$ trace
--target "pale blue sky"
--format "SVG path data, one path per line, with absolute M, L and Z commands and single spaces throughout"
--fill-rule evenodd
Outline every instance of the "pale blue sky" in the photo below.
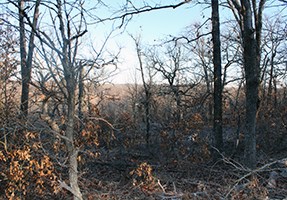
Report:
M 143 45 L 148 44 L 152 44 L 164 39 L 170 35 L 176 36 L 185 31 L 185 28 L 195 22 L 205 21 L 211 14 L 210 8 L 204 10 L 204 6 L 196 6 L 192 3 L 188 3 L 175 9 L 170 8 L 168 9 L 157 10 L 135 15 L 131 21 L 127 25 L 125 30 L 121 29 L 117 31 L 109 41 L 107 46 L 109 51 L 117 51 L 118 47 L 122 47 L 122 52 L 120 58 L 122 62 L 118 65 L 119 69 L 119 74 L 111 78 L 114 82 L 121 83 L 134 81 L 134 78 L 137 65 L 137 57 L 134 43 L 128 34 L 137 35 L 141 35 Z M 100 48 L 101 45 L 105 37 L 110 31 L 112 22 L 107 21 L 97 25 L 91 29 L 85 37 L 87 43 L 94 43 L 96 48 Z M 106 1 L 112 4 L 113 10 L 108 6 L 106 8 L 100 8 L 94 12 L 100 17 L 103 18 L 111 16 L 110 13 L 119 9 L 120 2 L 125 2 L 125 0 L 116 0 L 112 1 Z M 156 2 L 162 2 L 163 6 L 173 2 L 175 4 L 181 2 L 181 0 L 172 0 L 166 1 L 162 0 L 153 0 Z M 146 0 L 136 0 L 133 2 L 141 3 Z M 94 1 L 87 1 L 92 8 Z M 86 47 L 84 47 L 83 52 L 87 54 Z M 225 20 L 225 17 L 221 15 L 221 19 Z M 117 26 L 120 22 L 119 20 L 116 22 Z
M 121 58 L 123 62 L 119 66 L 119 75 L 112 77 L 111 81 L 118 83 L 133 82 L 135 78 L 135 69 L 137 66 L 137 56 L 135 52 L 135 47 L 134 43 L 128 34 L 131 34 L 135 36 L 140 35 L 142 40 L 143 45 L 148 44 L 152 44 L 166 38 L 170 35 L 176 36 L 185 30 L 185 28 L 195 22 L 199 22 L 205 20 L 210 16 L 210 10 L 199 6 L 193 8 L 191 4 L 187 4 L 182 6 L 175 9 L 166 9 L 153 11 L 140 14 L 134 16 L 132 20 L 127 25 L 123 33 L 117 34 L 114 38 L 109 41 L 109 46 L 115 49 L 119 46 L 123 47 L 122 51 Z M 108 25 L 106 22 L 103 26 Z
M 119 65 L 119 74 L 111 79 L 116 83 L 129 82 L 133 82 L 137 65 L 137 55 L 136 55 L 133 42 L 127 33 L 134 35 L 141 35 L 143 44 L 152 44 L 158 42 L 163 39 L 170 35 L 178 36 L 181 32 L 185 31 L 185 28 L 195 22 L 202 22 L 211 16 L 211 9 L 206 6 L 194 6 L 191 2 L 175 9 L 169 9 L 159 10 L 143 13 L 139 15 L 134 16 L 127 26 L 125 32 L 121 35 L 114 38 L 110 43 L 111 47 L 116 47 L 116 43 L 117 44 L 123 47 L 122 56 L 124 58 L 124 62 Z M 264 13 L 270 15 L 268 16 L 276 15 L 276 13 L 286 14 L 286 10 L 278 7 L 274 7 L 270 8 L 267 8 Z M 224 9 L 220 8 L 220 17 L 222 21 L 234 19 L 229 9 Z M 139 76 L 137 79 L 140 80 Z
M 169 35 L 175 35 L 184 30 L 185 27 L 189 25 L 193 22 L 202 20 L 201 9 L 191 8 L 190 4 L 185 6 L 179 7 L 175 9 L 168 9 L 153 11 L 145 13 L 139 15 L 134 17 L 133 19 L 127 27 L 127 31 L 135 34 L 140 31 L 143 36 L 143 39 L 152 42 L 153 40 L 162 39 Z

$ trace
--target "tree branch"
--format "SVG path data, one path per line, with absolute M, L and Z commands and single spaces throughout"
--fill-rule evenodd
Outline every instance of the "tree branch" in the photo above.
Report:
M 117 19 L 121 19 L 122 22 L 121 23 L 119 26 L 120 29 L 123 25 L 126 18 L 126 17 L 131 16 L 138 14 L 139 14 L 156 10 L 167 9 L 171 9 L 169 8 L 175 9 L 187 3 L 191 2 L 191 0 L 186 0 L 174 5 L 154 6 L 156 7 L 146 6 L 145 6 L 141 8 L 135 8 L 135 6 L 133 6 L 134 11 L 127 12 L 119 16 L 103 19 L 98 22 L 110 21 L 117 20 Z

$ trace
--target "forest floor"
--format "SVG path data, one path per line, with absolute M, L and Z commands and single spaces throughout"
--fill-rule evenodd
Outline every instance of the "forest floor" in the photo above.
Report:
M 124 152 L 116 151 L 110 152 L 98 159 L 89 159 L 84 168 L 80 170 L 82 173 L 80 178 L 81 186 L 85 199 L 149 199 L 162 200 L 213 199 L 232 199 L 236 200 L 243 199 L 260 199 L 280 200 L 287 199 L 287 151 L 278 153 L 271 155 L 266 155 L 259 161 L 258 168 L 252 171 L 245 168 L 235 159 L 230 159 L 223 156 L 216 162 L 208 160 L 196 160 L 187 158 L 183 159 L 174 159 L 172 156 L 164 159 L 154 156 L 141 154 L 129 150 Z
M 155 143 L 147 147 L 140 131 L 137 135 L 136 129 L 132 129 L 128 132 L 119 134 L 115 132 L 115 141 L 105 138 L 99 138 L 99 147 L 92 139 L 80 135 L 82 140 L 79 156 L 79 185 L 85 200 L 130 200 L 134 199 L 143 200 L 245 200 L 287 200 L 287 150 L 286 129 L 280 131 L 268 130 L 272 133 L 277 133 L 277 137 L 271 137 L 266 140 L 261 136 L 258 140 L 257 154 L 258 164 L 256 170 L 251 170 L 244 167 L 243 147 L 239 145 L 234 150 L 234 142 L 237 138 L 236 129 L 228 126 L 224 129 L 225 151 L 215 161 L 210 145 L 212 129 L 203 123 L 202 127 L 179 131 L 175 137 L 172 131 L 159 131 L 155 135 L 160 138 L 151 138 Z M 49 131 L 33 132 L 28 132 L 19 136 L 18 132 L 14 131 L 9 140 L 11 144 L 11 154 L 3 151 L 8 158 L 0 154 L 0 185 L 0 199 L 7 199 L 4 191 L 11 186 L 16 195 L 22 197 L 28 194 L 26 199 L 67 200 L 72 199 L 72 194 L 62 187 L 58 192 L 58 180 L 68 183 L 68 174 L 67 166 L 63 165 L 66 161 L 66 154 L 61 145 L 54 150 L 55 139 Z M 50 158 L 55 170 L 55 181 L 57 189 L 52 188 L 39 198 L 36 191 L 38 180 L 50 182 L 49 176 L 29 178 L 29 172 L 38 170 L 28 168 L 24 172 L 22 165 L 18 170 L 24 178 L 18 178 L 11 164 L 16 163 L 29 165 L 32 161 L 38 163 L 44 175 L 48 175 L 47 170 L 47 162 L 42 163 L 42 157 L 48 152 L 56 157 Z M 46 130 L 41 120 L 32 124 L 41 130 Z M 27 193 L 20 193 L 22 189 L 14 188 L 14 186 L 23 186 L 27 185 Z M 23 158 L 23 152 L 30 156 Z M 12 179 L 11 184 L 7 178 Z M 96 131 L 92 129 L 91 134 Z

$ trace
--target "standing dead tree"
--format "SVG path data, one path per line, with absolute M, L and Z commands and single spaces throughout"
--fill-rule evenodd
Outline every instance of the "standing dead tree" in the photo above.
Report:
M 286 23 L 283 16 L 279 16 L 274 19 L 269 18 L 265 18 L 263 26 L 262 51 L 262 65 L 261 70 L 262 70 L 260 82 L 262 83 L 263 88 L 262 95 L 262 99 L 266 99 L 266 103 L 264 100 L 263 103 L 264 105 L 269 106 L 273 104 L 275 107 L 278 106 L 277 88 L 280 83 L 285 78 L 283 78 L 286 71 L 286 57 L 287 59 L 286 50 L 286 39 L 287 35 L 286 30 Z
M 191 75 L 191 65 L 192 65 L 189 53 L 179 42 L 176 42 L 165 45 L 162 53 L 160 47 L 156 47 L 157 50 L 153 51 L 152 49 L 149 55 L 150 59 L 153 64 L 152 65 L 155 71 L 162 76 L 163 81 L 167 82 L 166 88 L 163 84 L 163 95 L 167 95 L 172 97 L 171 103 L 171 107 L 173 107 L 171 114 L 174 119 L 173 123 L 179 125 L 179 123 L 183 122 L 185 105 L 184 104 L 184 97 L 190 95 L 190 92 L 193 87 L 198 84 L 194 79 Z
M 145 133 L 146 131 L 145 138 L 147 147 L 149 148 L 150 140 L 150 131 L 151 117 L 150 113 L 152 97 L 152 78 L 154 75 L 151 71 L 150 67 L 149 69 L 148 67 L 148 81 L 146 78 L 145 67 L 143 61 L 143 53 L 140 44 L 140 39 L 135 37 L 131 36 L 134 41 L 136 46 L 136 50 L 139 63 L 139 68 L 143 85 L 144 91 L 144 98 L 143 102 L 144 108 L 145 115 L 144 113 L 145 119 Z
M 67 138 L 65 141 L 68 153 L 69 163 L 69 178 L 71 191 L 73 194 L 75 200 L 82 199 L 82 195 L 78 183 L 78 163 L 77 159 L 78 155 L 78 150 L 74 143 L 75 112 L 76 90 L 77 76 L 76 59 L 79 39 L 88 31 L 85 28 L 83 15 L 81 15 L 75 34 L 71 32 L 72 26 L 76 26 L 76 24 L 71 22 L 72 16 L 71 15 L 72 7 L 70 7 L 71 10 L 66 9 L 68 5 L 60 0 L 57 0 L 56 7 L 56 13 L 59 25 L 59 30 L 56 30 L 59 34 L 58 42 L 60 46 L 59 50 L 53 43 L 53 41 L 46 33 L 42 32 L 47 44 L 54 50 L 55 50 L 60 60 L 61 65 L 63 69 L 63 73 L 65 82 L 65 93 L 64 95 L 67 103 L 66 129 L 65 133 Z
M 80 54 L 80 46 L 84 43 L 82 39 L 87 32 L 88 26 L 87 19 L 91 16 L 85 8 L 85 1 L 77 1 L 77 2 L 58 0 L 47 7 L 51 18 L 46 19 L 52 29 L 48 29 L 44 24 L 37 29 L 33 29 L 40 43 L 39 49 L 39 54 L 45 62 L 42 62 L 46 71 L 47 75 L 42 74 L 45 83 L 49 78 L 57 87 L 57 96 L 61 96 L 59 100 L 63 106 L 63 111 L 61 114 L 64 119 L 64 124 L 58 125 L 46 111 L 41 116 L 50 126 L 55 134 L 65 142 L 66 149 L 68 153 L 68 168 L 69 184 L 60 181 L 60 186 L 66 189 L 72 193 L 75 200 L 83 199 L 78 182 L 78 155 L 80 147 L 75 144 L 77 131 L 81 131 L 82 127 L 78 130 L 76 129 L 78 124 L 76 119 L 80 119 L 80 124 L 82 123 L 83 115 L 82 109 L 85 83 L 93 78 L 88 76 L 94 71 L 109 65 L 115 66 L 117 55 L 109 55 L 109 60 L 103 58 L 104 51 L 109 35 L 104 43 L 98 51 L 94 50 L 88 58 L 83 58 Z M 47 90 L 42 83 L 42 91 Z M 48 102 L 46 98 L 44 104 Z
M 68 154 L 68 162 L 69 186 L 61 181 L 61 186 L 69 190 L 73 195 L 75 200 L 82 200 L 82 195 L 78 183 L 78 163 L 77 159 L 79 150 L 74 143 L 74 136 L 76 108 L 76 90 L 79 70 L 76 62 L 77 58 L 80 39 L 87 31 L 83 11 L 83 2 L 81 1 L 77 2 L 77 6 L 71 4 L 71 2 L 57 0 L 56 2 L 51 4 L 49 8 L 50 14 L 50 18 L 54 32 L 56 33 L 56 38 L 46 32 L 51 30 L 46 30 L 40 26 L 38 29 L 32 29 L 39 40 L 42 47 L 42 55 L 51 71 L 51 76 L 56 82 L 65 100 L 67 111 L 65 115 L 65 136 L 61 136 L 60 132 L 61 130 L 59 126 L 46 114 L 41 117 L 47 121 L 54 130 L 65 142 Z M 57 75 L 62 76 L 61 80 L 57 80 Z M 55 69 L 58 74 L 55 74 Z

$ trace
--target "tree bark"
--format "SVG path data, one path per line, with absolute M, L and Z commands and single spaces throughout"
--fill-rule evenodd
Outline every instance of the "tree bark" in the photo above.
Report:
M 84 93 L 84 68 L 82 62 L 80 62 L 79 65 L 80 65 L 79 68 L 79 73 L 78 88 L 79 92 L 78 93 L 78 117 L 80 121 L 79 129 L 80 133 L 82 131 L 84 127 L 83 120 L 83 109 Z
M 61 0 L 57 0 L 57 8 L 58 8 L 57 12 L 59 20 L 61 37 L 63 44 L 62 43 L 61 55 L 58 56 L 61 57 L 61 61 L 64 71 L 64 76 L 66 84 L 67 98 L 67 108 L 68 106 L 67 121 L 66 136 L 69 140 L 66 140 L 66 144 L 68 152 L 69 166 L 69 176 L 70 186 L 73 192 L 73 200 L 82 200 L 82 194 L 79 187 L 78 182 L 78 162 L 77 158 L 78 154 L 78 151 L 74 144 L 74 133 L 75 123 L 74 118 L 76 113 L 75 113 L 76 85 L 77 80 L 74 63 L 72 57 L 72 49 L 71 40 L 70 23 L 65 24 L 64 22 L 62 10 L 64 7 Z M 64 12 L 67 12 L 65 9 Z M 65 13 L 67 17 L 67 13 Z
M 78 183 L 78 160 L 77 162 L 78 151 L 74 144 L 74 131 L 75 123 L 74 118 L 76 113 L 75 112 L 75 104 L 76 92 L 75 94 L 76 86 L 76 79 L 74 71 L 74 67 L 70 61 L 69 56 L 66 56 L 62 61 L 63 66 L 64 70 L 64 74 L 66 83 L 67 95 L 67 108 L 68 106 L 67 121 L 66 135 L 68 139 L 67 141 L 66 139 L 66 144 L 68 152 L 69 158 L 69 176 L 70 186 L 73 190 L 74 200 L 83 200 L 82 196 Z M 67 51 L 68 43 L 69 40 L 65 40 L 68 42 L 64 42 L 63 49 L 63 55 L 68 55 Z
M 142 54 L 140 46 L 140 41 L 132 36 L 131 36 L 135 43 L 136 47 L 136 51 L 139 63 L 140 70 L 142 82 L 143 82 L 144 91 L 145 95 L 143 105 L 144 103 L 145 115 L 145 125 L 146 131 L 145 129 L 146 135 L 146 145 L 149 150 L 150 144 L 150 121 L 151 121 L 150 117 L 151 97 L 152 97 L 151 88 L 151 80 L 149 80 L 149 84 L 146 80 L 145 77 L 144 68 L 142 60 Z
M 28 51 L 28 55 L 27 52 L 27 43 L 25 35 L 25 19 L 26 15 L 25 10 L 25 0 L 19 0 L 18 2 L 19 24 L 20 38 L 20 42 L 21 74 L 22 79 L 21 102 L 20 109 L 23 118 L 27 118 L 28 114 L 29 104 L 29 84 L 31 80 L 31 78 L 33 54 L 35 46 L 34 42 L 35 34 L 35 30 L 38 22 L 39 14 L 39 8 L 41 0 L 37 0 L 35 3 L 35 8 L 34 12 L 33 19 L 29 41 Z
M 74 129 L 75 121 L 74 123 L 75 109 L 75 92 L 72 91 L 73 87 L 75 90 L 74 86 L 67 87 L 71 88 L 68 90 L 69 94 L 68 99 L 68 107 L 67 124 L 66 135 L 69 140 L 66 140 L 66 144 L 69 156 L 69 175 L 70 187 L 72 188 L 74 196 L 74 200 L 83 200 L 82 196 L 78 183 L 78 160 L 77 162 L 78 151 L 75 146 L 73 142 L 74 142 Z
M 234 0 L 229 0 L 229 4 L 230 4 L 236 19 L 241 29 L 243 52 L 244 67 L 246 86 L 246 111 L 245 115 L 246 125 L 246 129 L 244 141 L 245 145 L 244 158 L 245 156 L 245 165 L 253 170 L 256 166 L 256 121 L 257 111 L 259 104 L 258 91 L 260 80 L 261 41 L 262 23 L 262 15 L 264 7 L 266 0 L 260 0 L 257 7 L 257 0 L 244 0 L 240 1 Z
M 28 114 L 28 103 L 29 83 L 29 78 L 27 75 L 27 69 L 26 60 L 27 54 L 26 50 L 27 48 L 25 34 L 24 14 L 25 5 L 25 1 L 24 0 L 20 0 L 18 1 L 19 17 L 19 23 L 20 39 L 19 37 L 20 43 L 20 55 L 21 69 L 22 83 L 21 98 L 21 102 L 20 109 L 22 113 L 22 114 L 25 118 Z
M 213 92 L 214 109 L 213 126 L 215 137 L 215 147 L 220 151 L 224 150 L 223 149 L 223 145 L 222 126 L 222 82 L 221 51 L 220 32 L 220 28 L 218 4 L 218 0 L 212 0 L 212 32 L 213 50 L 213 54 L 214 76 L 214 94 Z
M 25 33 L 25 20 L 24 20 L 26 16 L 25 9 L 25 0 L 19 0 L 18 3 L 19 22 L 20 40 L 19 38 L 20 42 L 21 74 L 22 80 L 21 101 L 20 109 L 21 111 L 22 117 L 25 118 L 28 116 L 29 102 L 29 84 L 31 80 L 32 62 L 33 58 L 33 54 L 35 46 L 34 42 L 35 34 L 35 30 L 38 22 L 39 12 L 39 8 L 41 0 L 37 0 L 35 3 L 35 8 L 34 12 L 33 19 L 29 41 L 28 51 L 28 55 L 27 52 L 27 47 Z
M 243 35 L 243 53 L 244 65 L 246 84 L 246 122 L 245 145 L 245 150 L 244 154 L 246 166 L 252 169 L 256 167 L 256 118 L 258 98 L 259 76 L 259 65 L 257 65 L 257 43 L 255 37 L 255 31 L 252 24 L 253 17 L 252 16 L 251 4 L 249 0 L 245 0 L 243 3 L 243 31 L 242 29 Z

